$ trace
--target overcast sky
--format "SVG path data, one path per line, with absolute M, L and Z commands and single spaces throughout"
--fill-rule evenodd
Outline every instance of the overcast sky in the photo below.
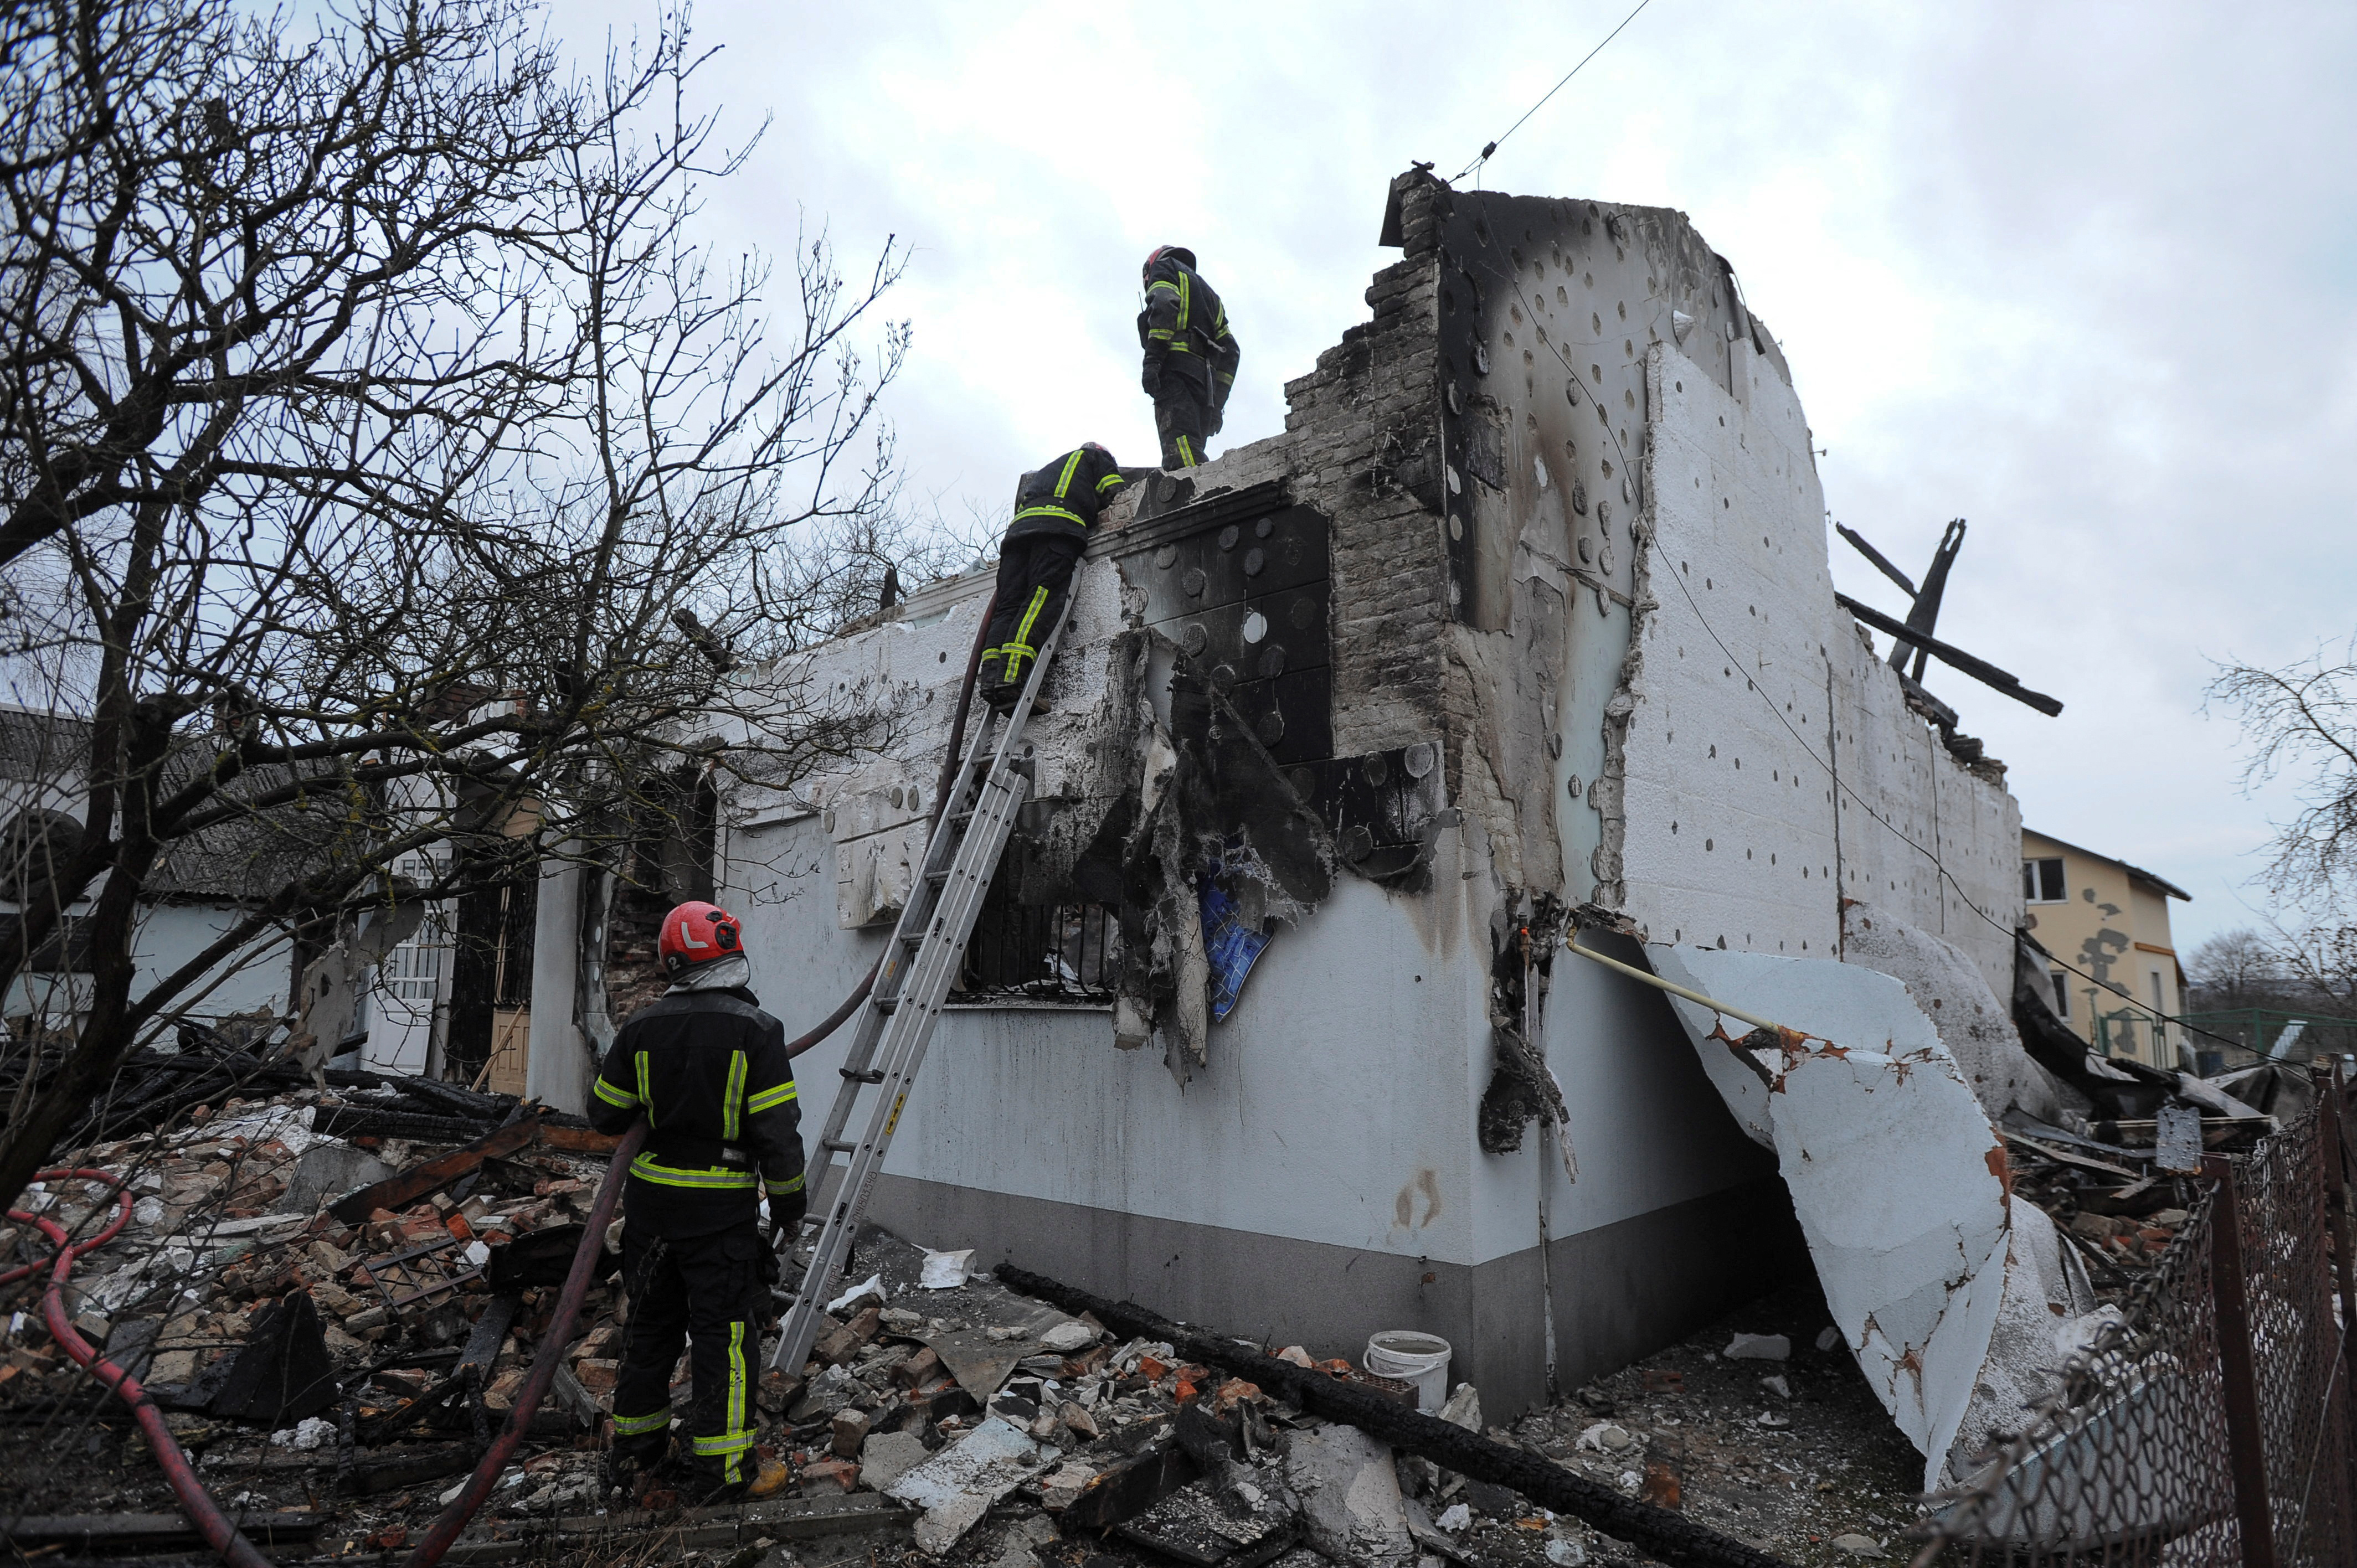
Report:
M 2349 528 L 2357 478 L 2357 5 L 1744 4 L 1659 0 L 1501 149 L 1480 177 L 1491 188 L 1680 208 L 1730 260 L 1793 365 L 1832 512 L 1918 573 L 1949 517 L 1971 521 L 1940 629 L 2067 704 L 2050 720 L 1935 666 L 1932 684 L 2006 762 L 2029 825 L 2155 870 L 2195 895 L 2174 910 L 2179 950 L 2252 918 L 2254 854 L 2289 797 L 2243 795 L 2233 724 L 2200 712 L 2213 658 L 2287 662 L 2357 632 Z M 1224 439 L 1238 445 L 1282 428 L 1282 385 L 1361 318 L 1387 179 L 1415 158 L 1454 174 L 1621 19 L 1632 0 L 1438 6 L 706 4 L 694 16 L 698 38 L 725 50 L 698 82 L 739 135 L 772 117 L 750 170 L 714 192 L 708 218 L 719 243 L 790 250 L 799 224 L 826 227 L 852 266 L 894 234 L 914 248 L 892 308 L 914 326 L 912 358 L 888 404 L 912 484 L 951 516 L 1003 504 L 1019 470 L 1087 438 L 1140 463 L 1155 450 L 1132 328 L 1138 261 L 1157 242 L 1187 242 L 1226 300 L 1246 355 Z M 643 5 L 557 0 L 552 26 L 585 59 L 652 14 Z M 1904 610 L 1897 592 L 1835 539 L 1835 582 L 1885 609 Z

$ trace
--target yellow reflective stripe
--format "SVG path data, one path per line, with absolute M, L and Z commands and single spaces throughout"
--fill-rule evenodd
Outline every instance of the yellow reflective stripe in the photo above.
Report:
M 730 1052 L 730 1061 L 723 1099 L 721 1136 L 724 1142 L 737 1142 L 741 1135 L 741 1113 L 747 1063 L 746 1056 L 740 1049 Z
M 1188 436 L 1182 434 L 1175 437 L 1183 466 L 1190 467 L 1198 465 L 1198 460 Z
M 717 1436 L 692 1438 L 693 1452 L 699 1455 L 716 1455 L 741 1452 L 754 1445 L 758 1439 L 758 1434 L 750 1431 L 733 1431 Z
M 755 1434 L 748 1429 L 747 1418 L 748 1375 L 743 1346 L 745 1323 L 739 1318 L 731 1321 L 728 1351 L 728 1380 L 725 1417 L 727 1436 L 732 1439 L 741 1437 L 748 1447 Z M 737 1466 L 733 1460 L 727 1467 L 727 1478 L 733 1482 L 737 1477 Z
M 767 1183 L 768 1193 L 781 1196 L 788 1195 L 804 1190 L 806 1172 L 796 1176 L 781 1183 Z
M 758 1113 L 798 1099 L 798 1089 L 794 1080 L 789 1079 L 784 1083 L 752 1096 L 747 1102 L 747 1111 Z
M 668 1427 L 673 1418 L 671 1407 L 667 1405 L 657 1411 L 645 1415 L 627 1416 L 617 1413 L 613 1418 L 613 1430 L 617 1435 L 634 1435 Z
M 1084 529 L 1088 527 L 1087 521 L 1077 514 L 1064 508 L 1045 504 L 1023 509 L 1016 513 L 1012 521 L 1036 516 L 1046 516 L 1058 518 L 1073 522 Z
M 1173 292 L 1180 292 L 1179 285 L 1167 279 L 1159 279 L 1148 285 L 1146 291 L 1148 295 L 1157 289 L 1168 289 Z
M 1148 332 L 1148 340 L 1168 340 L 1172 335 L 1170 330 L 1167 328 L 1150 328 Z
M 643 1049 L 635 1055 L 639 1099 L 645 1105 L 648 1123 L 651 1128 L 655 1122 L 655 1115 L 652 1109 L 649 1057 Z
M 625 1109 L 641 1104 L 640 1098 L 612 1085 L 600 1076 L 594 1081 L 593 1090 L 599 1099 L 609 1104 Z
M 1083 456 L 1083 449 L 1075 449 L 1068 457 L 1054 493 L 1059 499 L 1066 499 L 1070 486 Z
M 1175 330 L 1182 333 L 1189 329 L 1191 311 L 1191 274 L 1182 270 L 1178 274 L 1179 309 Z
M 754 1173 L 735 1171 L 716 1166 L 695 1170 L 658 1165 L 649 1155 L 641 1154 L 633 1160 L 630 1168 L 632 1175 L 660 1185 L 712 1189 L 749 1188 L 755 1187 L 759 1178 Z
M 1043 585 L 1036 589 L 1016 632 L 1017 642 L 1013 646 L 1018 646 L 1024 655 L 1036 654 L 1037 650 L 1029 642 L 1032 630 L 1048 597 L 1048 588 Z
M 1126 482 L 1117 470 L 1107 475 L 1098 482 L 1096 489 L 1101 492 L 1110 488 L 1117 487 Z

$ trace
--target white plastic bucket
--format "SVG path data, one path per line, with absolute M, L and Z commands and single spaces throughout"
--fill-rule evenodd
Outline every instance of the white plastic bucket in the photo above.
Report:
M 1363 1362 L 1366 1372 L 1417 1385 L 1417 1409 L 1424 1413 L 1437 1413 L 1446 1402 L 1448 1391 L 1448 1369 L 1452 1353 L 1450 1344 L 1440 1337 L 1415 1331 L 1382 1331 L 1371 1337 L 1365 1348 Z

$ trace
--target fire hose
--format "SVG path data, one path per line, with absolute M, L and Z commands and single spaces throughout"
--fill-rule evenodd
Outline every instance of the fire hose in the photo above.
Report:
M 120 1177 L 94 1168 L 59 1168 L 38 1172 L 36 1180 L 78 1179 L 106 1183 L 113 1188 L 117 1208 L 109 1225 L 85 1241 L 73 1241 L 65 1227 L 43 1216 L 11 1208 L 9 1219 L 36 1225 L 57 1248 L 42 1305 L 45 1325 L 70 1357 L 130 1405 L 183 1509 L 210 1547 L 234 1568 L 271 1568 L 270 1562 L 242 1535 L 199 1480 L 152 1399 L 135 1379 L 81 1337 L 65 1313 L 61 1291 L 76 1259 L 114 1239 L 130 1219 L 133 1202 Z M 622 1134 L 597 1193 L 569 1272 L 532 1367 L 502 1428 L 465 1483 L 404 1562 L 404 1568 L 434 1568 L 490 1495 L 528 1430 L 566 1350 L 630 1162 L 645 1142 L 649 1129 L 642 1119 Z M 984 607 L 967 663 L 945 758 L 936 786 L 930 826 L 937 831 L 958 766 L 994 599 Z M 790 1058 L 813 1047 L 840 1027 L 866 1000 L 880 970 L 881 958 L 836 1011 L 787 1047 Z M 25 1278 L 44 1265 L 37 1262 L 0 1273 L 0 1286 Z
M 933 805 L 929 822 L 929 834 L 938 829 L 962 755 L 966 722 L 996 599 L 995 594 L 985 603 L 966 666 L 944 759 L 933 792 Z M 813 1028 L 788 1044 L 786 1050 L 790 1059 L 812 1048 L 828 1037 L 866 1002 L 879 973 L 884 957 L 881 953 L 861 982 L 835 1010 Z
M 76 1259 L 114 1239 L 131 1217 L 132 1198 L 120 1177 L 94 1168 L 57 1168 L 38 1172 L 35 1180 L 86 1180 L 107 1184 L 113 1191 L 116 1210 L 110 1223 L 91 1238 L 76 1242 L 63 1225 L 45 1216 L 11 1208 L 8 1218 L 35 1225 L 57 1248 L 42 1299 L 42 1316 L 49 1333 L 71 1358 L 130 1406 L 183 1509 L 210 1547 L 235 1568 L 270 1568 L 269 1562 L 238 1530 L 195 1477 L 194 1470 L 145 1389 L 122 1367 L 102 1356 L 76 1331 L 65 1310 L 61 1291 Z M 0 1286 L 27 1277 L 44 1265 L 37 1262 L 0 1273 Z

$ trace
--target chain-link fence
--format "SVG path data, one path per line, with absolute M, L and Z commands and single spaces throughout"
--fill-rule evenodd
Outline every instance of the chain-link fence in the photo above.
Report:
M 1996 1450 L 1965 1485 L 1933 1498 L 1917 1568 L 1936 1564 L 2037 1564 L 2043 1568 L 2240 1565 L 2255 1568 L 2343 1568 L 2357 1562 L 2357 1435 L 2345 1349 L 2352 1299 L 2342 1097 L 2338 1078 L 2319 1076 L 2317 1108 L 2244 1155 L 2207 1157 L 2204 1195 L 2124 1314 L 2070 1360 L 2019 1435 Z

